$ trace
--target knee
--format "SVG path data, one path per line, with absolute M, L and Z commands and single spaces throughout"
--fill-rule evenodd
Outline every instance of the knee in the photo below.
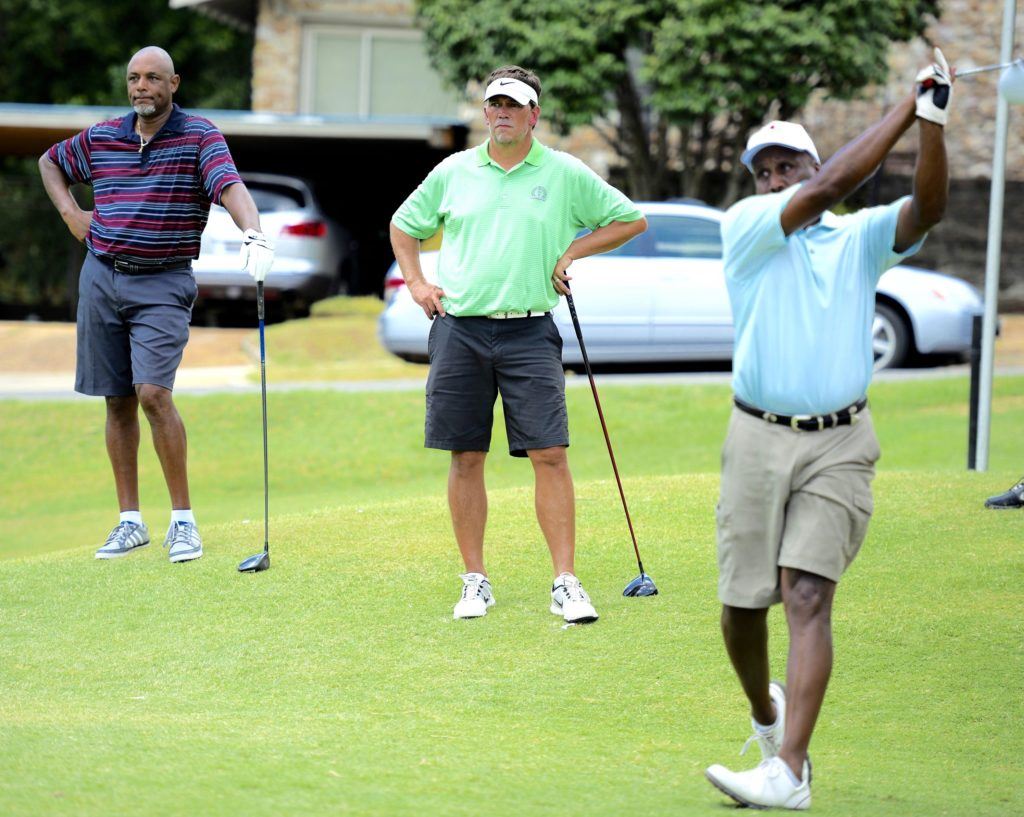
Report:
M 486 452 L 474 451 L 460 451 L 452 453 L 451 466 L 452 475 L 458 478 L 465 478 L 477 476 L 482 472 L 486 456 Z
M 543 449 L 533 449 L 528 451 L 528 455 L 535 468 L 540 467 L 564 470 L 568 468 L 568 461 L 565 447 L 561 446 L 557 446 Z
M 108 421 L 118 425 L 131 424 L 137 422 L 138 401 L 135 396 L 129 396 L 125 397 L 106 397 L 106 403 L 107 415 Z
M 143 384 L 136 388 L 138 401 L 149 420 L 158 419 L 166 416 L 174 410 L 171 392 L 165 388 L 149 384 Z
M 801 574 L 787 589 L 784 584 L 783 601 L 788 618 L 798 620 L 822 620 L 827 622 L 830 618 L 832 600 L 835 584 L 827 579 L 809 574 Z
M 764 629 L 768 610 L 764 609 L 751 609 L 739 608 L 723 605 L 721 617 L 721 627 L 723 635 L 726 640 L 733 640 Z

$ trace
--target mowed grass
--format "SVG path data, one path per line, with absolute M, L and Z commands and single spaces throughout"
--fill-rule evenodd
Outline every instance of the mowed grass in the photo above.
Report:
M 422 394 L 271 394 L 273 569 L 257 576 L 238 575 L 234 565 L 261 545 L 262 485 L 258 395 L 180 399 L 191 437 L 193 489 L 208 551 L 197 563 L 172 567 L 158 546 L 111 564 L 93 560 L 91 550 L 113 522 L 112 491 L 102 443 L 102 408 L 91 403 L 0 404 L 4 491 L 0 504 L 6 560 L 0 562 L 0 814 L 346 814 L 407 815 L 722 814 L 727 802 L 701 776 L 708 763 L 748 764 L 736 754 L 747 735 L 747 711 L 719 641 L 714 542 L 718 450 L 729 407 L 724 387 L 610 385 L 601 392 L 645 560 L 663 594 L 651 599 L 623 599 L 620 591 L 637 570 L 589 391 L 570 389 L 571 457 L 578 486 L 579 570 L 603 617 L 595 626 L 565 628 L 547 612 L 550 566 L 532 511 L 529 465 L 507 458 L 498 432 L 490 465 L 489 566 L 499 604 L 480 622 L 452 622 L 459 568 L 443 496 L 446 457 L 421 450 Z M 981 500 L 1017 479 L 1023 458 L 1024 378 L 999 378 L 993 423 L 992 473 L 965 473 L 965 381 L 878 383 L 871 398 L 884 453 L 876 486 L 876 514 L 865 548 L 840 587 L 835 613 L 836 669 L 814 743 L 814 812 L 832 815 L 1005 815 L 1024 811 L 1021 715 L 1024 513 L 984 511 Z M 144 510 L 156 533 L 167 522 L 162 479 L 143 442 Z M 787 642 L 778 610 L 771 616 L 773 664 L 780 674 Z

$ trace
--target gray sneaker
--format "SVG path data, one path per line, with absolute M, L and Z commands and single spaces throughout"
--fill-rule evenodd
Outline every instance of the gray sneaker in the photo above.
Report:
M 169 547 L 169 560 L 173 563 L 188 561 L 200 558 L 203 554 L 201 537 L 195 524 L 188 522 L 172 522 L 164 542 L 164 547 Z
M 124 521 L 115 526 L 107 538 L 106 543 L 95 552 L 95 559 L 112 559 L 122 557 L 149 544 L 150 540 L 150 534 L 145 524 Z

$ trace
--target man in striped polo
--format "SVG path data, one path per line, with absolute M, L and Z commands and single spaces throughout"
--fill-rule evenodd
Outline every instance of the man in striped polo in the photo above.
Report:
M 429 341 L 430 369 L 426 392 L 426 447 L 451 451 L 448 493 L 454 533 L 465 567 L 462 594 L 453 612 L 456 619 L 482 617 L 495 601 L 482 557 L 487 505 L 483 466 L 490 443 L 495 397 L 501 394 L 511 456 L 530 458 L 535 474 L 536 514 L 552 558 L 554 573 L 550 611 L 571 623 L 597 620 L 598 615 L 574 573 L 575 527 L 574 489 L 565 451 L 569 443 L 560 337 L 550 313 L 567 287 L 572 260 L 613 249 L 647 228 L 640 210 L 573 156 L 546 148 L 532 134 L 540 115 L 538 77 L 515 65 L 493 71 L 486 82 L 483 111 L 491 137 L 482 145 L 451 156 L 439 164 L 397 210 L 390 225 L 392 247 L 412 296 L 432 321 Z M 424 279 L 419 260 L 419 243 L 445 226 L 436 285 Z M 583 227 L 593 232 L 576 239 Z
M 38 160 L 44 187 L 73 235 L 88 247 L 79 286 L 76 392 L 106 398 L 106 444 L 113 470 L 121 517 L 95 558 L 116 559 L 150 543 L 149 531 L 140 514 L 137 460 L 140 432 L 137 408 L 143 407 L 172 501 L 171 522 L 164 543 L 173 564 L 202 557 L 202 543 L 191 507 L 187 477 L 185 428 L 172 399 L 174 379 L 188 337 L 192 306 L 198 293 L 190 264 L 197 256 L 211 201 L 223 205 L 243 232 L 243 266 L 258 282 L 263 280 L 273 261 L 273 246 L 262 236 L 257 208 L 239 176 L 222 135 L 210 121 L 185 113 L 171 100 L 180 82 L 168 53 L 152 45 L 135 53 L 127 67 L 127 90 L 133 113 L 96 125 L 52 147 Z M 95 210 L 82 211 L 68 189 L 76 182 L 93 186 Z

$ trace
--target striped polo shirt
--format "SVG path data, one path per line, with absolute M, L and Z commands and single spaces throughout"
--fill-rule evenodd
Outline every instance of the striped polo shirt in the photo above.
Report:
M 118 257 L 142 264 L 195 259 L 199 256 L 201 234 L 207 221 L 211 202 L 218 203 L 227 186 L 241 181 L 221 132 L 208 120 L 183 112 L 175 103 L 171 115 L 158 133 L 143 147 L 135 129 L 136 113 L 95 125 L 50 148 L 47 155 L 71 181 L 93 186 L 95 209 L 85 244 L 97 256 Z

